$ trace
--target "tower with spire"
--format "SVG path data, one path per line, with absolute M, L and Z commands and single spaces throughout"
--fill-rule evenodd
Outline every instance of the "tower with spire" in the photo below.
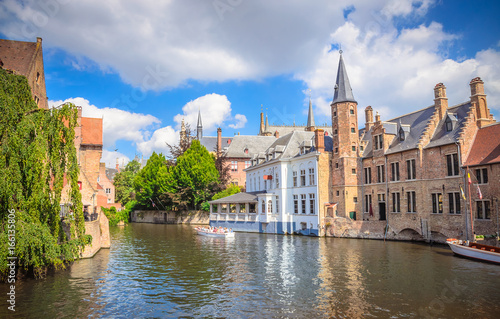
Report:
M 336 81 L 333 99 L 331 105 L 333 140 L 332 170 L 333 188 L 334 194 L 338 194 L 338 211 L 346 214 L 352 211 L 360 211 L 361 207 L 357 207 L 354 198 L 358 196 L 358 187 L 360 183 L 358 176 L 362 176 L 359 148 L 359 136 L 357 118 L 357 103 L 354 98 L 342 55 L 342 51 L 340 51 L 340 55 Z
M 201 116 L 201 112 L 200 109 L 198 114 L 197 131 L 197 138 L 200 142 L 203 136 L 203 129 Z
M 312 133 L 315 129 L 315 124 L 313 112 L 311 98 L 309 98 L 309 107 L 308 114 L 307 125 L 305 129 L 307 131 L 311 131 Z

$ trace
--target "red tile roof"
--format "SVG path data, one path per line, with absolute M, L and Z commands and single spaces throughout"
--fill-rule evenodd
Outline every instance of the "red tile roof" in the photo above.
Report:
M 15 71 L 16 74 L 27 76 L 30 68 L 30 65 L 36 53 L 38 42 L 26 42 L 0 39 L 0 59 L 3 63 L 3 69 Z
M 476 136 L 466 162 L 464 166 L 471 166 L 491 164 L 496 163 L 500 163 L 500 123 L 496 123 L 479 129 Z
M 82 144 L 102 145 L 103 136 L 102 131 L 103 124 L 102 119 L 97 118 L 93 118 L 81 117 L 82 134 Z

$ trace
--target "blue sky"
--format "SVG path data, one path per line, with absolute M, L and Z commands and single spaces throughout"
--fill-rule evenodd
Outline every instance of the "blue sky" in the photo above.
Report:
M 261 104 L 272 122 L 305 124 L 309 93 L 312 100 L 317 124 L 330 122 L 329 105 L 333 95 L 340 44 L 359 111 L 359 127 L 364 125 L 363 109 L 370 104 L 385 120 L 432 105 L 434 85 L 442 81 L 446 86 L 450 106 L 466 101 L 470 94 L 468 82 L 477 75 L 484 79 L 489 108 L 498 120 L 500 113 L 500 5 L 499 1 L 405 0 L 370 1 L 228 0 L 138 1 L 57 0 L 23 1 L 4 0 L 0 4 L 0 34 L 2 38 L 33 41 L 40 35 L 43 41 L 47 94 L 52 105 L 68 100 L 83 107 L 84 116 L 104 117 L 104 162 L 113 167 L 117 157 L 126 161 L 138 154 L 147 158 L 152 151 L 167 152 L 165 142 L 176 143 L 180 123 L 183 118 L 194 127 L 199 108 L 202 114 L 205 136 L 214 135 L 217 127 L 222 127 L 224 136 L 258 133 Z

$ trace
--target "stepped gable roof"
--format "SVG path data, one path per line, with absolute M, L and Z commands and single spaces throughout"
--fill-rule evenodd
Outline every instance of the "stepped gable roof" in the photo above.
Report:
M 339 62 L 337 75 L 336 82 L 334 90 L 334 95 L 333 99 L 332 104 L 342 102 L 357 102 L 354 98 L 344 63 L 342 56 L 342 52 L 341 51 Z
M 255 153 L 263 152 L 277 139 L 273 136 L 251 136 L 237 135 L 232 138 L 231 144 L 227 147 L 226 156 L 230 158 L 246 158 L 251 159 Z M 247 150 L 247 152 L 244 151 Z
M 98 145 L 102 145 L 103 141 L 103 132 L 102 130 L 103 126 L 103 122 L 102 118 L 95 118 L 81 117 L 81 143 L 83 144 Z
M 471 166 L 491 164 L 496 163 L 500 163 L 500 123 L 497 123 L 484 127 L 478 130 L 469 154 L 464 166 Z
M 240 203 L 258 203 L 257 194 L 267 193 L 265 191 L 261 191 L 259 192 L 242 192 L 226 197 L 211 201 L 208 202 L 211 204 L 221 204 Z
M 459 134 L 467 116 L 467 114 L 471 106 L 470 102 L 465 102 L 465 103 L 454 106 L 447 109 L 447 115 L 440 121 L 432 138 L 428 145 L 425 146 L 425 148 L 435 147 L 454 143 L 458 141 Z M 448 115 L 453 122 L 453 128 L 450 132 L 446 130 L 446 119 Z
M 36 54 L 38 43 L 36 42 L 29 42 L 0 39 L 0 59 L 3 63 L 3 69 L 10 70 L 14 71 L 17 74 L 27 76 L 30 70 L 30 66 L 34 57 Z
M 210 152 L 216 152 L 217 148 L 217 137 L 202 137 L 200 141 L 201 145 L 202 145 Z M 221 137 L 222 146 L 221 147 L 223 151 L 226 148 L 230 145 L 233 138 L 234 137 Z

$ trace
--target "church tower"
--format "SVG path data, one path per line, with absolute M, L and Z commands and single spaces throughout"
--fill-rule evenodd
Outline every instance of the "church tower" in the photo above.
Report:
M 342 56 L 342 51 L 340 51 L 340 56 L 335 87 L 333 100 L 331 104 L 333 139 L 332 173 L 333 185 L 333 198 L 338 204 L 338 215 L 348 217 L 350 212 L 356 212 L 361 213 L 361 200 L 358 196 L 360 180 L 357 176 L 362 176 L 361 167 L 361 161 L 359 149 L 359 136 L 357 118 L 357 103 L 354 98 Z
M 307 131 L 314 132 L 315 130 L 315 124 L 313 112 L 312 106 L 311 99 L 309 99 L 309 109 L 308 114 L 307 125 L 305 129 Z
M 201 116 L 201 111 L 199 110 L 197 126 L 197 140 L 200 142 L 203 136 L 202 130 L 203 131 Z

